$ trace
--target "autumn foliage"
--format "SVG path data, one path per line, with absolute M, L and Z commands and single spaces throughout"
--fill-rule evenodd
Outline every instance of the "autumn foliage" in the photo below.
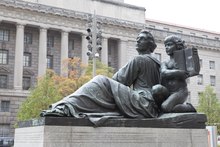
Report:
M 43 76 L 38 78 L 38 82 L 34 88 L 30 89 L 30 94 L 27 98 L 22 104 L 19 110 L 17 117 L 18 121 L 39 117 L 40 112 L 43 110 L 48 109 L 49 105 L 53 103 L 74 92 L 75 91 L 85 83 L 89 81 L 92 77 L 92 62 L 90 61 L 88 66 L 82 64 L 80 58 L 76 57 L 75 58 L 71 58 L 67 59 L 63 62 L 64 67 L 63 72 L 64 70 L 64 75 L 60 75 L 56 74 L 53 70 L 47 70 L 46 75 Z M 113 73 L 113 69 L 103 64 L 99 61 L 97 59 L 96 65 L 97 69 L 95 73 L 100 74 L 110 77 L 112 77 Z

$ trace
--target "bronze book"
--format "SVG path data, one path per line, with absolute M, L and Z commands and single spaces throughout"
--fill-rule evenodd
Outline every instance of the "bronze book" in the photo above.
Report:
M 200 66 L 198 52 L 196 48 L 186 48 L 188 49 L 179 50 L 174 52 L 174 59 L 176 63 L 177 68 L 183 70 L 187 71 L 189 73 L 190 77 L 198 75 L 200 70 Z

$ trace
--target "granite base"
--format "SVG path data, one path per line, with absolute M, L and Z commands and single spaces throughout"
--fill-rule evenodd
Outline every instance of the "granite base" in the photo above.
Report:
M 168 114 L 159 118 L 153 119 L 110 119 L 105 122 L 101 127 L 96 127 L 87 119 L 77 119 L 69 117 L 47 117 L 18 123 L 19 127 L 15 129 L 15 142 L 14 147 L 208 147 L 208 134 L 205 128 L 206 116 L 203 114 Z
M 100 127 L 96 128 L 92 127 L 68 126 L 36 126 L 38 127 L 17 128 L 15 131 L 15 142 L 14 147 L 208 147 L 208 134 L 206 129 L 182 129 L 160 128 L 142 128 L 120 127 Z

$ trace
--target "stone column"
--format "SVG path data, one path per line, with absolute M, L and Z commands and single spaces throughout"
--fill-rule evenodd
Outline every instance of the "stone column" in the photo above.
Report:
M 103 37 L 102 42 L 101 58 L 101 62 L 104 64 L 108 65 L 108 39 Z
M 61 34 L 61 67 L 60 71 L 61 75 L 67 77 L 68 75 L 68 64 L 67 66 L 66 62 L 64 62 L 67 58 L 68 60 L 68 43 L 69 41 L 68 36 L 68 32 L 66 31 L 62 31 Z
M 123 39 L 121 39 L 119 40 L 118 55 L 118 59 L 119 57 L 118 64 L 119 69 L 120 68 L 126 64 L 127 62 L 127 40 Z
M 88 63 L 88 55 L 87 57 L 88 48 L 87 47 L 88 43 L 86 39 L 86 35 L 82 34 L 82 40 L 81 45 L 82 49 L 81 54 L 82 63 L 87 65 Z
M 16 27 L 16 36 L 15 53 L 15 57 L 14 74 L 14 89 L 19 90 L 23 89 L 22 88 L 23 74 L 23 62 L 24 46 L 24 24 L 20 24 L 18 23 Z
M 40 28 L 39 41 L 39 50 L 38 65 L 38 76 L 42 76 L 46 74 L 47 64 L 47 29 L 42 27 Z

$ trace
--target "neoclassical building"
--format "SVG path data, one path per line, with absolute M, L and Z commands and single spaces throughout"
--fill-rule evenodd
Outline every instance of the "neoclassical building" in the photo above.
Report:
M 102 37 L 102 49 L 99 57 L 101 61 L 117 70 L 125 64 L 137 54 L 135 47 L 135 40 L 139 31 L 144 28 L 148 29 L 155 37 L 158 46 L 155 52 L 155 56 L 162 61 L 168 58 L 164 50 L 163 39 L 170 34 L 175 34 L 180 36 L 186 41 L 188 46 L 193 46 L 198 48 L 201 59 L 201 74 L 188 80 L 190 95 L 188 100 L 195 106 L 198 104 L 198 94 L 204 90 L 204 87 L 211 84 L 220 98 L 220 73 L 218 72 L 220 68 L 220 40 L 219 42 L 220 33 L 210 32 L 202 30 L 165 23 L 157 21 L 145 20 L 145 8 L 127 4 L 122 0 L 27 0 L 1 0 L 0 3 L 0 96 L 0 138 L 13 137 L 14 131 L 14 124 L 16 121 L 16 115 L 20 105 L 29 94 L 28 89 L 35 84 L 37 78 L 45 74 L 47 68 L 53 69 L 57 73 L 61 75 L 65 75 L 62 62 L 65 59 L 76 56 L 81 58 L 83 63 L 88 63 L 87 48 L 88 41 L 86 39 L 89 18 L 95 13 L 97 17 L 97 21 L 101 23 Z
M 158 21 L 146 20 L 146 25 L 145 27 L 152 31 L 152 33 L 156 39 L 158 46 L 155 52 L 158 57 L 163 61 L 167 59 L 168 57 L 166 54 L 163 42 L 164 38 L 169 35 L 174 34 L 181 37 L 185 41 L 187 46 L 190 47 L 194 47 L 198 49 L 198 51 L 200 59 L 200 65 L 201 69 L 200 71 L 200 75 L 192 77 L 187 80 L 189 90 L 189 94 L 188 101 L 192 103 L 195 106 L 199 105 L 198 104 L 198 95 L 204 90 L 206 86 L 211 85 L 215 91 L 219 100 L 220 100 L 220 73 L 218 72 L 220 69 L 220 33 L 214 32 L 210 32 L 193 28 L 172 24 L 163 23 Z

